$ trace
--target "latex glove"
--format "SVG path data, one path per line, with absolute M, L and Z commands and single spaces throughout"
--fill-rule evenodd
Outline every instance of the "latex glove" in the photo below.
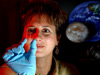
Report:
M 12 49 L 7 51 L 4 55 L 3 58 L 4 60 L 10 68 L 14 71 L 19 75 L 35 75 L 36 69 L 36 58 L 35 54 L 37 49 L 36 42 L 36 40 L 33 40 L 31 44 L 30 50 L 26 53 L 25 54 L 24 45 L 27 41 L 27 39 L 23 39 L 25 40 L 17 47 L 13 48 Z

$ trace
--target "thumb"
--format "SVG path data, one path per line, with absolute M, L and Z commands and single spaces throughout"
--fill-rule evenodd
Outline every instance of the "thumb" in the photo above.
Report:
M 35 39 L 31 42 L 30 51 L 29 49 L 30 52 L 29 61 L 33 63 L 34 62 L 36 61 L 36 56 L 35 56 L 37 48 L 36 44 L 36 40 Z
M 30 54 L 33 56 L 35 56 L 37 48 L 36 43 L 37 43 L 35 39 L 31 42 L 31 44 L 30 48 L 32 53 Z

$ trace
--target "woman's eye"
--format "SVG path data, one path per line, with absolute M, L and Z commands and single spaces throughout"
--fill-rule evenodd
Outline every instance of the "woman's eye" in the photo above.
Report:
M 43 29 L 43 33 L 50 33 L 50 30 L 48 29 Z
M 29 29 L 27 30 L 28 34 L 34 34 L 36 31 L 36 29 Z

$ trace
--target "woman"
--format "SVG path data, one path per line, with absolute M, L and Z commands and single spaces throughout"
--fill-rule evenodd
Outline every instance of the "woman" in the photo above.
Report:
M 63 25 L 66 23 L 67 19 L 67 15 L 59 6 L 56 2 L 49 1 L 47 2 L 38 2 L 30 4 L 26 7 L 24 9 L 22 15 L 22 23 L 24 27 L 24 30 L 22 38 L 22 42 L 16 47 L 14 47 L 10 49 L 4 54 L 3 59 L 4 59 L 6 63 L 5 64 L 1 66 L 0 73 L 0 74 L 5 75 L 40 75 L 79 75 L 79 73 L 77 69 L 71 64 L 61 62 L 57 60 L 53 57 L 53 51 L 56 46 L 58 46 L 60 40 L 61 34 L 61 30 Z

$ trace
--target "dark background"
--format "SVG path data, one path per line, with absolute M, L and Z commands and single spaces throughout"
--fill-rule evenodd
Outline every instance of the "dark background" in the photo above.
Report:
M 88 75 L 92 74 L 96 75 L 100 74 L 99 71 L 100 63 L 99 59 L 98 59 L 93 56 L 89 54 L 89 51 L 90 47 L 94 45 L 95 44 L 99 44 L 99 40 L 98 42 L 88 42 L 78 43 L 74 43 L 70 41 L 66 38 L 65 31 L 63 31 L 63 36 L 61 38 L 59 50 L 59 54 L 58 55 L 54 54 L 56 58 L 66 62 L 69 62 L 75 65 L 79 70 L 81 74 L 82 75 Z M 28 1 L 24 0 L 0 0 L 0 64 L 1 66 L 4 62 L 2 58 L 2 56 L 4 53 L 6 49 L 7 48 L 12 45 L 18 43 L 21 39 L 21 28 L 19 18 L 19 12 L 20 6 L 24 1 L 24 3 Z M 79 4 L 86 1 L 91 1 L 89 0 L 54 0 L 58 2 L 62 9 L 64 9 L 68 14 L 69 16 L 71 12 L 78 4 Z M 98 1 L 100 0 L 95 0 Z

